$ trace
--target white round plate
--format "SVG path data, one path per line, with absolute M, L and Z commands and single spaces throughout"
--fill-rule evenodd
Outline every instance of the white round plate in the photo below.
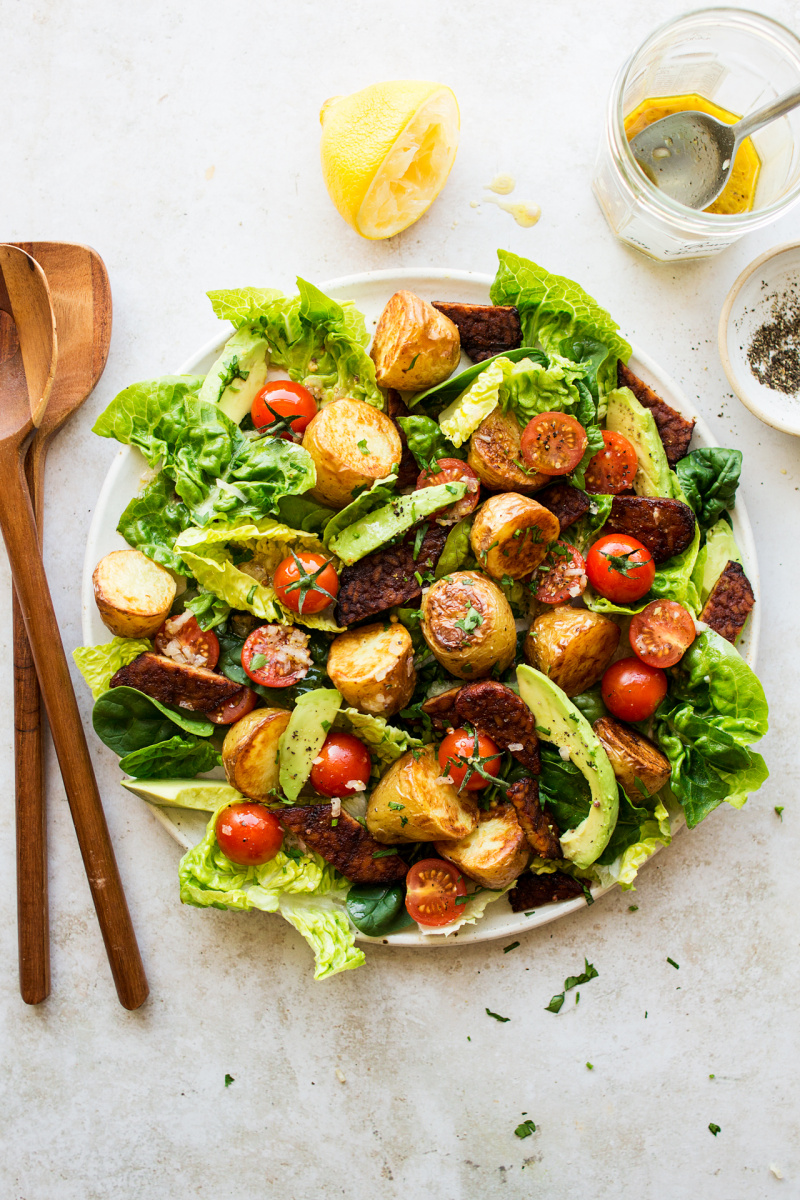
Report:
M 352 300 L 365 315 L 368 330 L 373 329 L 388 298 L 398 289 L 410 290 L 426 299 L 485 304 L 489 302 L 490 276 L 459 270 L 407 268 L 398 270 L 367 272 L 323 283 L 320 289 L 337 300 Z M 110 637 L 98 614 L 93 595 L 92 572 L 97 562 L 107 553 L 126 545 L 115 529 L 122 510 L 140 490 L 148 467 L 137 449 L 122 447 L 103 484 L 88 536 L 82 583 L 82 631 L 85 645 L 107 642 Z M 362 941 L 407 946 L 436 946 L 509 937 L 568 915 L 584 906 L 586 900 L 579 898 L 546 906 L 528 915 L 513 913 L 503 899 L 490 904 L 483 919 L 447 937 L 404 931 L 385 939 L 358 938 Z M 717 445 L 705 423 L 673 380 L 642 351 L 634 347 L 630 368 L 687 418 L 696 418 L 693 448 Z M 744 502 L 740 498 L 732 515 L 734 533 L 756 596 L 756 607 L 738 648 L 751 667 L 755 667 L 760 618 L 759 583 L 754 541 Z M 208 818 L 204 813 L 148 805 L 158 820 L 185 850 L 202 839 Z M 183 364 L 178 373 L 206 374 L 230 333 L 228 328 Z M 605 892 L 594 891 L 595 899 Z
M 718 330 L 718 343 L 721 360 L 732 389 L 745 406 L 765 424 L 800 437 L 800 390 L 792 394 L 786 394 L 762 384 L 752 372 L 748 359 L 748 349 L 757 330 L 774 319 L 773 307 L 777 298 L 788 297 L 793 300 L 796 307 L 800 306 L 800 242 L 776 247 L 749 264 L 733 284 L 721 312 Z

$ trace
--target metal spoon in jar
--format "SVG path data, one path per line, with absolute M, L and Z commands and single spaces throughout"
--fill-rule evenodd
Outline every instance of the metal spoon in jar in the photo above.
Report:
M 630 145 L 636 161 L 651 181 L 668 196 L 687 207 L 696 210 L 706 209 L 716 200 L 728 183 L 737 151 L 742 141 L 766 125 L 800 105 L 800 88 L 796 88 L 731 125 L 723 122 L 706 113 L 694 110 L 674 113 L 653 123 L 632 139 Z

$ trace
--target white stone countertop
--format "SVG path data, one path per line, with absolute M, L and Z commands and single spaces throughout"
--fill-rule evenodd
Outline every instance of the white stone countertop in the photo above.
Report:
M 731 394 L 716 351 L 717 320 L 726 292 L 742 267 L 769 247 L 799 237 L 800 209 L 712 261 L 664 265 L 648 261 L 613 240 L 589 188 L 610 80 L 623 58 L 660 22 L 686 8 L 685 0 L 666 0 L 656 9 L 627 0 L 451 0 L 137 1 L 3 0 L 0 54 L 4 96 L 0 124 L 0 238 L 88 241 L 107 262 L 114 298 L 114 330 L 107 370 L 94 394 L 51 451 L 47 481 L 46 560 L 65 646 L 81 644 L 79 579 L 89 521 L 115 446 L 90 435 L 92 420 L 123 385 L 175 369 L 219 328 L 204 294 L 210 288 L 256 283 L 290 288 L 296 273 L 317 281 L 368 269 L 432 265 L 494 272 L 496 248 L 509 248 L 582 283 L 697 402 L 719 441 L 746 451 L 742 486 L 758 544 L 763 596 L 760 674 L 772 704 L 772 730 L 762 746 L 772 778 L 740 813 L 724 806 L 646 868 L 634 895 L 615 892 L 575 916 L 523 936 L 511 954 L 498 942 L 429 950 L 367 948 L 368 966 L 315 985 L 307 946 L 281 919 L 180 906 L 177 889 L 178 848 L 143 806 L 120 789 L 117 761 L 92 735 L 88 692 L 75 678 L 116 850 L 151 987 L 148 1004 L 131 1015 L 117 1003 L 53 755 L 48 764 L 53 991 L 44 1005 L 26 1008 L 17 992 L 14 868 L 10 581 L 2 566 L 2 762 L 7 818 L 0 831 L 0 943 L 3 959 L 0 1194 L 10 1200 L 317 1199 L 321 1197 L 584 1200 L 745 1200 L 800 1195 L 798 1039 L 798 594 L 797 531 L 800 442 L 760 424 Z M 427 217 L 391 242 L 365 243 L 343 223 L 327 198 L 318 164 L 318 109 L 326 98 L 383 78 L 436 78 L 453 86 L 462 108 L 461 147 L 449 184 Z M 484 186 L 499 171 L 517 177 L 516 199 L 541 204 L 540 224 L 525 230 L 485 198 Z M 600 973 L 557 1017 L 543 1009 L 586 955 Z M 800 29 L 800 2 L 765 0 L 766 12 Z M 524 1112 L 538 1127 L 525 1141 L 513 1135 Z M 486 1006 L 511 1018 L 505 1025 L 486 1017 Z

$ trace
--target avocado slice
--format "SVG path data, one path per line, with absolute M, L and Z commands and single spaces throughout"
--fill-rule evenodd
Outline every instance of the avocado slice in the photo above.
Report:
M 250 410 L 253 400 L 266 381 L 268 366 L 268 344 L 264 337 L 244 326 L 236 332 L 225 345 L 220 356 L 208 372 L 199 394 L 199 399 L 219 404 L 220 409 L 238 425 Z
M 398 497 L 390 503 L 364 516 L 326 541 L 329 550 L 333 553 L 346 565 L 351 565 L 376 550 L 397 535 L 408 530 L 425 518 L 462 498 L 466 491 L 466 483 L 454 482 L 419 489 L 411 494 Z
M 631 442 L 636 451 L 639 464 L 633 487 L 637 495 L 655 497 L 673 497 L 672 476 L 660 436 L 651 412 L 638 401 L 630 389 L 624 387 L 613 390 L 609 395 L 606 425 L 608 430 L 622 434 Z
M 162 806 L 192 809 L 212 812 L 225 803 L 235 803 L 246 799 L 237 790 L 225 782 L 211 779 L 190 778 L 186 779 L 149 780 L 145 779 L 121 779 L 122 786 L 148 802 Z
M 330 688 L 318 688 L 309 691 L 297 698 L 289 723 L 281 737 L 279 748 L 280 767 L 279 776 L 280 786 L 289 801 L 296 801 L 306 781 L 310 775 L 314 760 L 319 753 L 341 705 L 342 697 L 337 690 Z
M 592 806 L 588 816 L 574 829 L 559 837 L 565 858 L 581 868 L 586 868 L 596 861 L 607 845 L 617 821 L 619 806 L 618 786 L 609 758 L 589 723 L 561 689 L 540 672 L 527 665 L 517 667 L 518 692 L 535 716 L 537 728 L 547 740 L 568 752 L 571 759 L 587 779 L 591 790 Z

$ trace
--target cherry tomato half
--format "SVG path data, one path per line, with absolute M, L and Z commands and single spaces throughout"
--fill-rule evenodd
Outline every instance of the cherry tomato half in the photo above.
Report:
M 478 503 L 480 491 L 480 480 L 471 467 L 461 460 L 452 458 L 444 458 L 437 461 L 438 471 L 424 471 L 419 475 L 416 485 L 417 489 L 445 484 L 462 482 L 467 485 L 467 490 L 463 497 L 437 513 L 436 518 L 441 525 L 454 523 L 466 516 L 474 510 Z
M 154 648 L 156 652 L 184 665 L 213 669 L 218 662 L 220 651 L 219 639 L 212 630 L 205 631 L 201 629 L 193 613 L 187 611 L 167 618 L 156 633 L 154 641 Z
M 491 781 L 484 778 L 475 768 L 478 766 L 488 774 L 496 777 L 501 765 L 501 752 L 496 742 L 486 735 L 460 728 L 446 736 L 440 745 L 438 759 L 442 775 L 451 778 L 457 790 L 477 791 L 490 786 Z
M 588 437 L 582 425 L 571 415 L 559 412 L 546 412 L 536 416 L 526 426 L 521 439 L 521 451 L 523 460 L 535 470 L 547 475 L 559 475 L 568 473 L 576 468 L 581 460 L 588 444 Z
M 270 688 L 291 686 L 306 675 L 312 663 L 311 655 L 308 649 L 308 636 L 296 627 L 266 624 L 259 627 L 252 632 L 244 643 L 241 656 L 242 666 L 249 677 L 256 683 Z
M 317 412 L 317 404 L 312 394 L 301 385 L 289 380 L 274 380 L 265 384 L 255 397 L 251 407 L 251 417 L 256 428 L 263 429 L 271 424 L 278 417 L 292 418 L 291 429 L 296 434 L 302 433 Z
M 219 846 L 231 861 L 242 866 L 259 866 L 274 858 L 280 849 L 283 838 L 283 831 L 276 816 L 262 804 L 253 802 L 232 804 L 222 810 L 217 819 L 215 830 Z
M 308 552 L 295 553 L 280 562 L 274 573 L 273 586 L 280 602 L 292 611 L 301 614 L 316 614 L 328 607 L 336 598 L 339 588 L 338 576 L 330 560 L 321 554 Z
M 243 686 L 233 697 L 216 708 L 203 714 L 215 724 L 232 724 L 255 708 L 257 700 L 257 695 L 253 690 Z
M 370 752 L 361 740 L 349 733 L 335 732 L 327 736 L 311 769 L 310 782 L 315 791 L 328 797 L 343 796 L 365 790 L 370 778 L 371 766 Z
M 539 581 L 535 593 L 536 599 L 542 603 L 559 604 L 582 595 L 587 585 L 586 564 L 582 555 L 571 545 L 563 541 L 558 541 L 551 546 L 543 563 L 534 576 L 534 581 Z
M 586 561 L 588 579 L 594 589 L 601 595 L 615 603 L 621 604 L 640 599 L 650 590 L 655 576 L 655 566 L 651 552 L 637 539 L 621 534 L 609 534 L 598 539 L 590 548 Z
M 632 618 L 629 633 L 630 646 L 641 661 L 653 667 L 665 668 L 675 665 L 695 639 L 696 632 L 693 618 L 685 608 L 676 601 L 659 599 L 652 602 Z
M 587 466 L 585 476 L 585 491 L 594 494 L 617 494 L 631 487 L 638 468 L 637 452 L 631 442 L 621 434 L 613 431 L 602 431 L 604 449 L 595 454 Z
M 430 926 L 440 926 L 448 924 L 461 914 L 461 906 L 457 904 L 457 898 L 466 896 L 466 885 L 460 871 L 451 863 L 441 859 L 431 858 L 419 861 L 411 867 L 406 877 L 407 893 L 405 903 L 409 915 L 420 924 Z
M 644 720 L 653 715 L 667 691 L 667 677 L 664 671 L 646 664 L 634 656 L 615 661 L 604 673 L 601 684 L 602 699 L 611 713 L 620 720 L 634 722 Z

